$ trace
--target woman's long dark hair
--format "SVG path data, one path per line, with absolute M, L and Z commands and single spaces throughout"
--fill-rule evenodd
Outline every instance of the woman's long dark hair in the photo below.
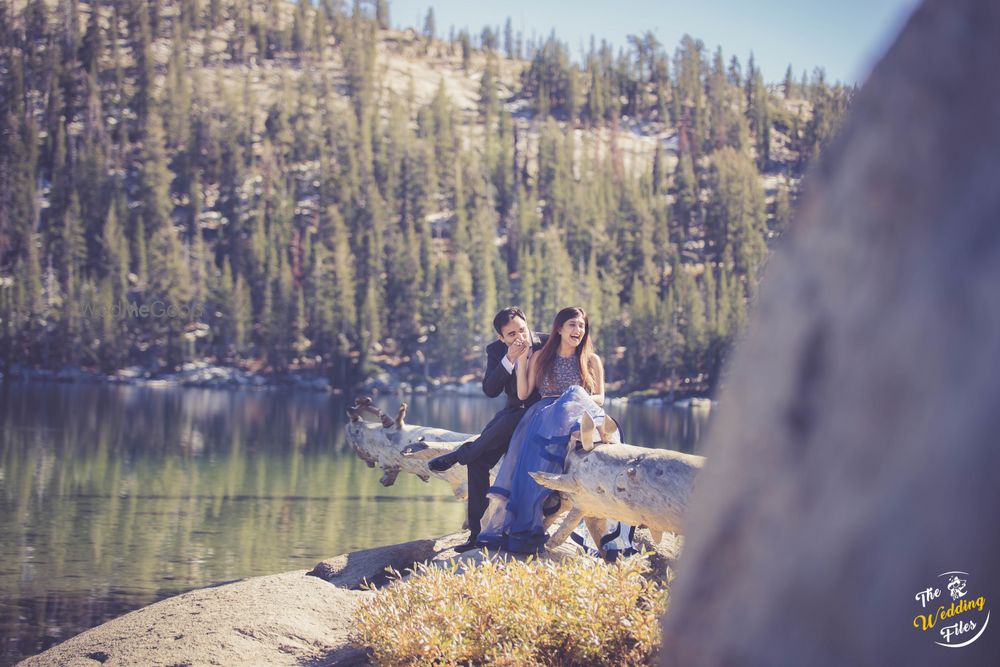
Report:
M 588 316 L 582 308 L 576 307 L 567 307 L 558 312 L 553 323 L 552 330 L 546 343 L 537 353 L 538 357 L 537 364 L 536 381 L 540 385 L 543 379 L 551 370 L 561 343 L 561 337 L 559 331 L 566 322 L 575 317 L 581 317 L 585 323 L 585 333 L 580 343 L 576 348 L 576 354 L 582 379 L 582 386 L 589 393 L 595 393 L 597 389 L 597 362 L 590 337 L 590 328 Z

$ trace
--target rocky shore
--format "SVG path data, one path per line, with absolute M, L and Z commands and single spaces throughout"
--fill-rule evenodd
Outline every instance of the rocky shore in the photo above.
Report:
M 5 373 L 0 371 L 0 382 L 6 379 L 15 380 L 50 381 L 68 383 L 121 384 L 150 387 L 188 387 L 261 390 L 284 389 L 340 394 L 343 389 L 332 385 L 328 378 L 313 370 L 299 370 L 280 373 L 256 373 L 232 366 L 218 365 L 202 361 L 187 362 L 174 372 L 158 372 L 139 366 L 126 367 L 108 375 L 74 366 L 65 367 L 57 370 L 31 367 L 20 363 L 11 364 Z M 359 395 L 411 395 L 446 394 L 473 397 L 482 397 L 481 383 L 476 379 L 430 379 L 426 382 L 413 383 L 402 380 L 390 369 L 383 369 L 355 389 Z M 699 396 L 694 392 L 653 392 L 647 390 L 619 396 L 609 393 L 609 400 L 621 403 L 629 402 L 656 405 L 670 405 L 687 410 L 708 411 L 713 405 L 710 399 Z
M 355 610 L 376 592 L 361 589 L 365 580 L 379 586 L 386 583 L 386 567 L 402 572 L 423 561 L 443 566 L 455 559 L 474 561 L 484 558 L 478 550 L 457 554 L 452 548 L 466 539 L 466 532 L 354 552 L 322 561 L 313 569 L 258 577 L 191 591 L 129 613 L 84 632 L 18 664 L 26 666 L 51 666 L 82 667 L 102 664 L 131 665 L 360 665 L 369 664 L 366 648 L 353 644 L 350 638 Z M 637 545 L 648 549 L 654 575 L 666 579 L 681 547 L 678 537 L 666 534 L 659 544 L 652 544 L 646 531 L 638 531 Z M 555 559 L 579 556 L 575 548 L 566 544 L 543 556 Z
M 126 367 L 110 374 L 105 374 L 73 366 L 65 367 L 57 370 L 31 367 L 19 363 L 12 364 L 1 378 L 28 380 L 53 381 L 71 383 L 100 383 L 137 385 L 153 387 L 170 386 L 229 388 L 266 388 L 289 387 L 324 392 L 333 391 L 328 379 L 313 372 L 292 372 L 276 374 L 253 373 L 237 367 L 217 365 L 201 361 L 187 362 L 174 372 L 158 372 L 139 366 Z

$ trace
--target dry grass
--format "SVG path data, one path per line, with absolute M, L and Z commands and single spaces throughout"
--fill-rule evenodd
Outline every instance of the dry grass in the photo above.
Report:
M 629 558 L 610 565 L 593 558 L 581 557 L 555 562 L 530 558 L 525 561 L 492 558 L 477 566 L 454 565 L 451 569 L 419 566 L 413 577 L 395 582 L 357 611 L 355 641 L 372 649 L 372 662 L 382 665 L 456 665 L 477 664 L 512 665 L 648 665 L 660 639 L 659 620 L 667 606 L 667 589 L 646 577 L 650 568 L 644 556 Z

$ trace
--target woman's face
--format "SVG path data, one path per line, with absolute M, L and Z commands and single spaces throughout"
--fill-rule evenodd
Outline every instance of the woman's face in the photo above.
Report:
M 560 337 L 563 342 L 575 348 L 581 343 L 586 332 L 586 324 L 584 319 L 579 316 L 575 316 L 564 323 L 559 331 Z

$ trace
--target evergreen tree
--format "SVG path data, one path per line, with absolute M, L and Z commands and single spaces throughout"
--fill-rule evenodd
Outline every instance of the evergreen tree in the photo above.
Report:
M 508 16 L 505 23 L 504 30 L 504 51 L 507 59 L 513 60 L 516 56 L 515 45 L 511 18 Z
M 133 57 L 136 63 L 137 76 L 136 83 L 136 91 L 132 104 L 139 121 L 140 125 L 146 122 L 146 118 L 152 106 L 154 94 L 153 88 L 155 73 L 155 64 L 152 52 L 152 43 L 153 39 L 146 0 L 131 0 L 130 17 L 131 28 Z
M 99 12 L 93 4 L 90 8 L 86 32 L 83 39 L 78 57 L 83 70 L 88 73 L 95 73 L 99 59 L 103 51 L 103 36 L 99 18 Z
M 797 95 L 797 90 L 796 92 L 794 77 L 791 64 L 788 64 L 782 86 L 785 99 L 794 99 Z
M 389 0 L 375 0 L 375 17 L 378 28 L 382 30 L 386 30 L 390 28 L 390 11 Z
M 15 11 L 0 3 L 0 355 L 37 362 L 115 365 L 156 361 L 172 365 L 192 355 L 265 358 L 276 371 L 306 357 L 321 357 L 333 381 L 351 382 L 375 353 L 425 359 L 429 371 L 467 372 L 496 307 L 513 299 L 543 328 L 557 309 L 575 301 L 594 313 L 598 344 L 625 352 L 605 357 L 610 376 L 657 384 L 674 371 L 713 382 L 753 300 L 769 237 L 786 231 L 796 183 L 806 163 L 828 144 L 853 96 L 853 89 L 828 82 L 822 69 L 800 83 L 786 70 L 779 100 L 751 57 L 746 68 L 685 35 L 670 58 L 651 32 L 631 35 L 624 52 L 593 39 L 577 63 L 555 34 L 527 42 L 528 63 L 510 93 L 546 121 L 530 132 L 500 104 L 506 89 L 498 49 L 509 59 L 521 58 L 524 42 L 511 23 L 455 35 L 434 56 L 452 58 L 479 81 L 479 116 L 471 119 L 449 100 L 447 72 L 429 101 L 418 102 L 415 83 L 403 95 L 385 88 L 376 56 L 397 57 L 378 30 L 388 26 L 388 2 L 253 3 L 242 0 L 88 3 L 27 0 Z M 675 167 L 668 142 L 624 142 L 624 114 L 677 138 Z M 115 318 L 110 307 L 128 299 L 175 312 L 167 318 Z M 774 127 L 788 133 L 799 164 L 768 152 Z M 204 300 L 210 337 L 180 308 Z M 782 172 L 769 210 L 759 171 Z M 437 37 L 433 8 L 422 19 L 425 54 Z M 242 64 L 273 58 L 263 79 Z M 327 75 L 331 60 L 342 63 L 343 88 Z M 72 304 L 101 308 L 74 312 Z M 595 129 L 576 130 L 578 119 Z
M 170 195 L 171 173 L 169 169 L 164 136 L 164 128 L 159 114 L 154 112 L 147 115 L 142 147 L 142 158 L 139 164 L 140 180 L 140 194 L 143 206 L 142 211 L 147 233 L 153 235 L 162 228 L 173 225 L 172 218 L 173 207 Z
M 237 323 L 235 319 L 235 285 L 230 263 L 223 259 L 221 272 L 212 264 L 213 274 L 209 284 L 209 291 L 207 307 L 210 330 L 210 340 L 213 353 L 219 362 L 229 360 L 235 345 Z
M 756 137 L 757 161 L 760 168 L 765 169 L 770 161 L 770 134 L 771 128 L 769 95 L 759 69 L 755 69 L 752 78 L 748 80 L 748 112 L 750 116 L 751 127 Z
M 779 180 L 777 187 L 775 197 L 774 223 L 776 230 L 780 233 L 786 231 L 791 220 L 792 214 L 791 198 L 789 186 L 785 180 Z
M 312 34 L 310 28 L 310 3 L 304 2 L 298 2 L 293 13 L 293 21 L 291 41 L 292 50 L 296 52 L 300 57 L 307 51 L 311 49 L 310 39 Z
M 428 44 L 432 43 L 436 36 L 436 25 L 434 11 L 432 6 L 428 8 L 424 21 L 423 32 Z
M 239 354 L 246 349 L 250 339 L 250 332 L 253 322 L 253 315 L 250 291 L 242 275 L 237 275 L 233 283 L 232 338 L 232 342 L 235 354 Z
M 698 185 L 695 174 L 692 159 L 689 153 L 681 152 L 674 180 L 675 212 L 675 217 L 681 228 L 681 238 L 686 240 L 689 236 L 692 220 L 696 215 L 698 204 Z
M 752 162 L 745 155 L 725 147 L 713 155 L 709 179 L 711 194 L 707 209 L 706 221 L 707 237 L 715 252 L 720 254 L 731 248 L 735 259 L 737 272 L 742 276 L 755 275 L 766 253 L 766 212 L 764 194 L 758 173 Z

